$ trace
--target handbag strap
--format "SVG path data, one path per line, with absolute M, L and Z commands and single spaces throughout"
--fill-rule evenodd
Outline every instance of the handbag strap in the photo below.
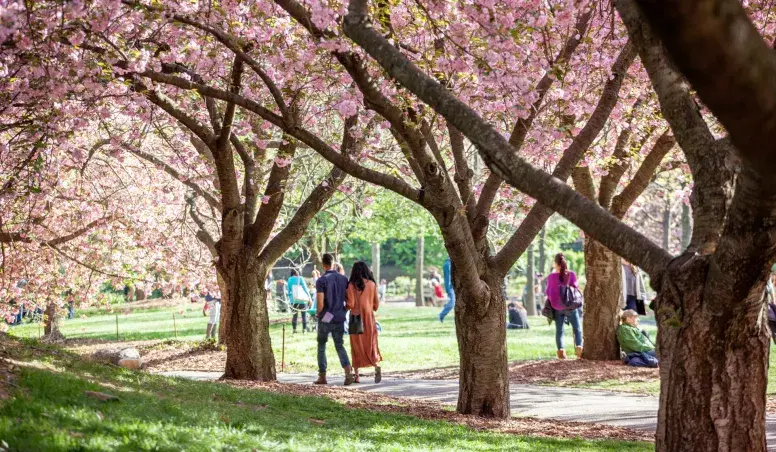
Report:
M 360 295 L 362 295 L 364 291 L 362 290 L 360 291 L 356 288 L 358 287 L 354 284 L 353 283 L 354 288 L 354 292 L 357 292 L 359 296 L 356 297 L 355 303 L 358 309 L 357 308 L 358 313 L 354 308 L 353 312 L 353 315 L 356 315 L 361 316 L 360 301 Z M 364 283 L 365 285 L 365 289 L 366 287 L 366 283 Z

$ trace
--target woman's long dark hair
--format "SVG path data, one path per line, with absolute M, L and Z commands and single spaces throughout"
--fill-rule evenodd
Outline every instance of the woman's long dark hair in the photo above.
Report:
M 357 261 L 353 266 L 349 280 L 349 282 L 355 286 L 359 291 L 363 291 L 365 288 L 365 283 L 367 280 L 375 282 L 374 277 L 371 271 L 366 263 L 362 261 Z
M 562 282 L 566 281 L 568 274 L 568 267 L 566 259 L 563 253 L 558 253 L 555 257 L 555 262 L 560 268 L 560 281 Z

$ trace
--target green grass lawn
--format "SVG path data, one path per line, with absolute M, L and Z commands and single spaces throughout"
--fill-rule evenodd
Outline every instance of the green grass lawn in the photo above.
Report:
M 408 450 L 644 451 L 653 449 L 653 444 L 628 442 L 543 439 L 477 431 L 458 425 L 441 421 L 427 421 L 404 415 L 345 408 L 339 403 L 320 397 L 304 397 L 231 387 L 222 384 L 171 379 L 82 361 L 65 352 L 29 344 L 25 347 L 9 347 L 5 340 L 2 355 L 37 366 L 22 365 L 15 370 L 11 398 L 0 405 L 0 437 L 4 450 L 19 451 L 176 451 L 309 450 L 324 451 L 377 450 L 381 451 Z M 118 395 L 119 401 L 103 402 L 85 395 L 84 391 L 98 391 Z
M 453 318 L 449 316 L 445 323 L 439 323 L 437 316 L 439 309 L 427 307 L 421 308 L 385 305 L 376 313 L 383 330 L 379 337 L 379 346 L 387 368 L 398 371 L 458 365 L 458 352 Z M 200 304 L 185 303 L 178 307 L 136 311 L 126 315 L 124 308 L 118 308 L 112 313 L 98 311 L 79 315 L 76 319 L 63 320 L 62 331 L 69 339 L 83 338 L 116 341 L 116 320 L 118 320 L 120 340 L 173 339 L 177 327 L 177 338 L 181 340 L 202 340 L 208 319 L 202 315 Z M 545 359 L 555 358 L 554 325 L 548 325 L 545 318 L 530 318 L 531 330 L 507 330 L 508 355 L 510 360 Z M 298 334 L 292 334 L 290 320 L 285 323 L 285 361 L 289 371 L 308 372 L 317 370 L 315 333 L 302 334 L 300 325 Z M 24 338 L 34 338 L 39 336 L 39 324 L 26 324 L 10 328 L 10 334 Z M 273 346 L 279 364 L 281 357 L 283 323 L 277 323 L 270 326 Z M 565 344 L 569 355 L 573 355 L 573 341 L 570 327 L 566 326 Z M 288 318 L 288 314 L 271 312 L 270 319 Z M 653 336 L 656 328 L 647 326 Z
M 379 346 L 384 359 L 384 368 L 393 371 L 404 371 L 458 365 L 458 353 L 454 323 L 451 317 L 443 324 L 437 320 L 438 308 L 394 306 L 387 304 L 380 308 L 376 316 L 384 329 L 379 338 Z M 104 311 L 85 312 L 85 317 L 63 321 L 62 331 L 68 338 L 86 338 L 116 341 L 116 316 L 118 316 L 120 340 L 174 339 L 173 313 L 179 340 L 203 340 L 207 319 L 201 313 L 201 304 L 186 303 L 176 307 L 151 309 L 124 314 L 126 306 L 116 308 L 112 314 Z M 548 325 L 545 318 L 530 318 L 531 330 L 507 330 L 508 357 L 510 361 L 534 359 L 555 359 L 554 325 Z M 315 334 L 303 333 L 291 334 L 291 322 L 287 320 L 285 335 L 285 372 L 313 372 L 317 371 Z M 659 383 L 623 384 L 617 381 L 606 381 L 584 386 L 592 388 L 642 392 L 658 394 Z M 280 370 L 283 323 L 274 323 L 270 328 L 275 356 Z M 38 324 L 27 324 L 10 328 L 10 333 L 19 337 L 38 337 L 39 329 Z M 565 326 L 565 343 L 568 355 L 573 357 L 573 343 L 570 326 Z M 776 365 L 770 365 L 769 373 L 769 393 L 776 393 Z M 656 328 L 650 318 L 646 318 L 641 326 L 656 338 Z M 288 314 L 271 312 L 270 319 L 288 318 Z M 776 364 L 776 350 L 771 349 L 771 363 Z M 330 340 L 329 360 L 336 359 Z

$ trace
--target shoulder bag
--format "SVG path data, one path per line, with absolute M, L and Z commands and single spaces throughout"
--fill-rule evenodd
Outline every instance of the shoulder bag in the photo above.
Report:
M 348 334 L 353 335 L 357 335 L 364 334 L 364 329 L 363 320 L 359 309 L 359 313 L 357 314 L 353 311 L 351 311 L 348 324 Z M 359 300 L 357 297 L 356 302 L 358 306 Z M 363 291 L 360 291 L 358 295 L 363 294 Z
M 562 285 L 559 287 L 560 291 L 560 296 L 562 301 L 566 307 L 570 310 L 574 310 L 580 308 L 583 304 L 583 297 L 581 293 L 578 288 L 572 286 L 566 285 Z

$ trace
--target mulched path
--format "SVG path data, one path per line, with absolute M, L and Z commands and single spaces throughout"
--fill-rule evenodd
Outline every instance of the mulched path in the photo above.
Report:
M 549 384 L 555 386 L 574 386 L 612 380 L 617 380 L 624 383 L 633 382 L 644 382 L 655 381 L 659 379 L 658 369 L 639 368 L 629 367 L 618 361 L 595 361 L 569 359 L 565 360 L 541 360 L 513 362 L 509 366 L 509 377 L 511 382 L 521 384 Z M 454 366 L 408 372 L 392 373 L 391 377 L 410 379 L 431 379 L 438 380 L 458 378 L 458 367 Z
M 302 396 L 323 396 L 354 409 L 362 409 L 408 415 L 428 420 L 440 420 L 464 425 L 472 429 L 527 436 L 558 438 L 611 439 L 630 441 L 654 441 L 653 434 L 625 428 L 596 424 L 554 420 L 543 420 L 531 418 L 515 418 L 500 420 L 460 414 L 445 408 L 442 404 L 432 402 L 392 397 L 359 391 L 354 389 L 330 386 L 312 386 L 308 385 L 226 380 L 220 382 L 242 388 L 258 389 L 286 394 Z

